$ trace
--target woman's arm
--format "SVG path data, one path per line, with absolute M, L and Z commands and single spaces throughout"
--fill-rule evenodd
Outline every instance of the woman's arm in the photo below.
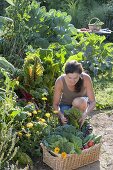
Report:
M 56 112 L 57 110 L 59 114 L 59 105 L 62 92 L 62 82 L 60 78 L 60 77 L 56 80 L 54 88 L 53 102 L 53 108 Z
M 84 112 L 81 119 L 80 118 L 81 126 L 82 126 L 85 120 L 85 119 L 90 112 L 94 110 L 92 109 L 94 109 L 96 104 L 94 92 L 91 78 L 90 76 L 86 74 L 85 76 L 84 74 L 84 85 L 86 89 L 87 96 L 89 100 L 89 102 L 88 106 Z
M 91 78 L 90 76 L 87 76 L 85 82 L 87 96 L 89 100 L 89 104 L 86 110 L 87 115 L 88 114 L 92 111 L 94 110 L 92 109 L 94 109 L 96 104 L 94 92 Z
M 58 111 L 58 115 L 60 118 L 62 122 L 62 123 L 66 123 L 67 121 L 63 114 L 64 113 L 61 113 L 59 106 L 60 101 L 62 93 L 63 85 L 61 78 L 62 77 L 60 77 L 56 80 L 54 89 L 53 102 L 53 107 L 54 111 Z

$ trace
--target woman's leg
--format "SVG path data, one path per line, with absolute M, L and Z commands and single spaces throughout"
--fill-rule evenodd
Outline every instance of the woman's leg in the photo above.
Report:
M 88 98 L 86 97 L 78 97 L 74 99 L 72 103 L 72 106 L 78 109 L 82 112 L 84 112 L 86 109 L 88 105 Z

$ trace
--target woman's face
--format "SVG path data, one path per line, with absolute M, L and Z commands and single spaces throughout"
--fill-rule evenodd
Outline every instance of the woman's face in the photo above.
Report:
M 70 85 L 74 85 L 79 81 L 80 75 L 79 73 L 70 73 L 66 74 L 66 76 L 67 80 Z

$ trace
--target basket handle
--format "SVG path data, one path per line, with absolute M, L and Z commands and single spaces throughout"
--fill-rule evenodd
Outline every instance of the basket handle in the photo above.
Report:
M 89 24 L 91 24 L 91 21 L 96 20 L 95 23 L 92 24 L 96 24 L 96 22 L 100 22 L 100 19 L 99 19 L 95 17 L 93 18 L 89 21 Z

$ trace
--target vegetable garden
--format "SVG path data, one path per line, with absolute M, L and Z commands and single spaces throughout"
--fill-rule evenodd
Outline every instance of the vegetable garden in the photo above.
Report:
M 79 10 L 76 10 L 76 16 L 80 16 L 79 11 L 80 7 L 83 8 L 84 3 L 80 0 L 80 4 L 76 1 L 71 1 L 71 3 L 65 1 L 57 3 L 56 10 L 55 7 L 56 1 L 53 3 L 48 0 L 39 2 L 35 0 L 13 0 L 15 1 L 5 0 L 3 13 L 0 17 L 0 169 L 13 169 L 28 165 L 32 168 L 36 158 L 41 157 L 42 153 L 40 143 L 44 139 L 56 129 L 58 125 L 57 113 L 52 109 L 52 100 L 55 80 L 63 71 L 65 62 L 74 59 L 82 63 L 84 70 L 88 72 L 92 78 L 96 99 L 96 110 L 107 109 L 113 109 L 113 87 L 112 83 L 113 79 L 113 46 L 112 39 L 108 43 L 105 36 L 100 36 L 93 33 L 78 33 L 77 28 L 80 24 L 78 18 L 74 18 L 71 12 L 72 4 L 76 4 L 75 7 Z M 113 7 L 111 1 L 107 3 L 103 1 L 103 8 L 106 7 L 106 16 Z M 106 4 L 110 6 L 108 12 Z M 100 18 L 105 24 L 105 19 Z M 81 138 L 75 140 L 79 140 L 79 145 L 80 145 Z M 70 4 L 70 10 L 66 11 L 68 8 Z M 81 145 L 77 151 L 80 152 Z M 95 0 L 95 4 L 100 3 Z M 89 17 L 93 17 L 91 12 Z M 84 23 L 88 23 L 86 19 Z M 60 135 L 60 140 L 63 140 Z M 69 153 L 72 151 L 70 148 Z

